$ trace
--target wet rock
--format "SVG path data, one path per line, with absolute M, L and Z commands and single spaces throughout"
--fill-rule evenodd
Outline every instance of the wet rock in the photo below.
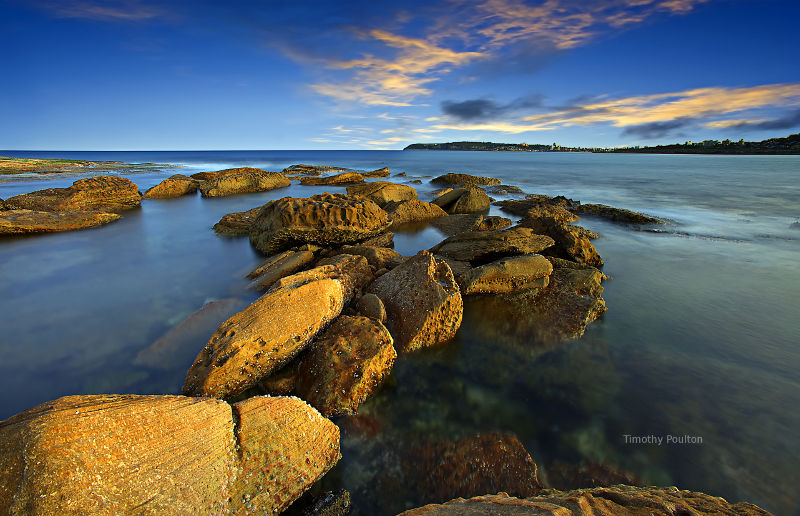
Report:
M 299 182 L 303 185 L 312 186 L 317 185 L 332 186 L 343 185 L 347 185 L 364 182 L 364 178 L 360 173 L 354 172 L 345 172 L 337 175 L 322 177 L 302 177 Z
M 0 210 L 0 235 L 13 235 L 69 231 L 96 227 L 113 222 L 121 218 L 119 214 L 98 212 L 78 211 L 37 211 L 25 209 Z
M 213 230 L 220 236 L 228 236 L 232 237 L 241 236 L 246 236 L 249 234 L 250 226 L 263 206 L 259 206 L 246 211 L 229 213 L 225 215 L 213 226 Z
M 443 260 L 436 260 L 428 251 L 420 251 L 417 255 L 378 278 L 367 289 L 367 293 L 373 293 L 383 301 L 388 317 L 387 325 L 398 349 L 405 352 L 412 351 L 446 341 L 454 336 L 460 326 L 463 310 L 461 295 L 449 266 Z
M 553 239 L 536 233 L 529 228 L 515 227 L 500 231 L 479 231 L 457 234 L 446 239 L 432 248 L 431 252 L 476 265 L 489 262 L 502 257 L 527 254 L 538 253 L 553 245 Z
M 394 246 L 393 238 L 395 233 L 389 232 L 385 232 L 361 242 L 361 245 L 371 246 L 376 247 L 380 247 L 393 248 Z
M 499 230 L 507 228 L 512 225 L 512 221 L 508 218 L 497 216 L 485 216 L 475 230 L 482 231 L 486 231 Z
M 299 357 L 279 371 L 271 375 L 259 382 L 258 387 L 264 394 L 275 395 L 291 395 L 295 393 L 295 388 L 298 376 Z
M 368 293 L 360 297 L 355 308 L 359 313 L 364 316 L 382 323 L 386 323 L 387 315 L 383 303 L 379 297 L 374 294 Z
M 565 268 L 578 270 L 589 269 L 593 269 L 596 267 L 566 259 L 549 256 L 545 257 L 550 261 L 554 268 Z
M 391 174 L 389 167 L 383 167 L 383 168 L 367 172 L 362 172 L 362 176 L 366 178 L 387 177 Z
M 632 475 L 613 468 L 605 464 L 594 462 L 571 464 L 565 462 L 557 461 L 547 467 L 547 483 L 549 487 L 564 491 L 575 489 L 613 486 L 621 484 L 632 486 L 640 486 L 644 485 Z
M 548 277 L 553 269 L 552 265 L 544 256 L 534 254 L 501 259 L 472 269 L 457 277 L 463 295 L 478 294 L 499 294 L 511 292 L 523 289 L 540 289 L 546 287 L 548 283 Z
M 397 226 L 402 224 L 422 222 L 448 215 L 442 208 L 434 204 L 415 199 L 398 202 L 391 202 L 382 207 L 388 213 L 393 225 Z
M 439 206 L 449 214 L 482 213 L 488 213 L 490 206 L 490 200 L 488 196 L 482 189 L 475 187 L 468 187 L 466 188 L 458 188 L 433 200 L 432 203 Z
M 286 507 L 335 464 L 339 458 L 339 429 L 307 404 L 295 398 L 256 397 L 233 406 L 219 400 L 166 396 L 95 395 L 64 397 L 27 410 L 0 423 L 0 512 L 11 514 L 77 514 L 122 513 L 134 511 L 169 514 L 249 512 L 277 512 Z
M 366 258 L 369 264 L 373 269 L 377 270 L 385 267 L 390 269 L 403 262 L 405 258 L 397 252 L 392 249 L 386 248 L 360 245 L 354 246 L 343 246 L 340 250 L 341 253 L 346 254 L 362 256 Z
M 625 209 L 613 207 L 601 204 L 580 204 L 573 209 L 576 213 L 600 217 L 607 219 L 611 221 L 626 224 L 653 224 L 662 223 L 663 221 L 657 218 L 640 213 Z
M 439 218 L 431 221 L 431 225 L 449 237 L 460 233 L 479 230 L 485 216 L 478 214 L 460 214 Z
M 523 190 L 519 186 L 505 185 L 496 185 L 492 186 L 489 186 L 483 189 L 488 193 L 496 195 L 503 195 L 524 194 Z
M 229 298 L 209 302 L 172 328 L 148 346 L 139 351 L 135 360 L 135 364 L 163 370 L 173 369 L 190 364 L 197 351 L 208 339 L 220 323 L 236 312 L 242 309 L 246 304 L 242 299 Z
M 362 291 L 374 278 L 366 258 L 347 254 L 339 254 L 334 256 L 321 259 L 317 264 L 315 268 L 282 278 L 272 286 L 271 291 L 283 288 L 291 288 L 302 283 L 324 279 L 338 279 L 342 284 L 344 289 L 345 303 L 360 296 Z
M 281 369 L 309 345 L 313 338 L 340 314 L 348 299 L 342 279 L 343 274 L 333 265 L 323 273 L 315 269 L 284 278 L 275 284 L 271 290 L 240 312 L 232 316 L 220 325 L 200 352 L 186 376 L 183 391 L 185 395 L 227 398 L 251 388 L 264 378 Z
M 344 168 L 331 166 L 319 165 L 314 165 L 298 164 L 287 167 L 281 173 L 288 174 L 293 174 L 312 175 L 317 176 L 323 173 L 340 172 L 348 170 Z
M 191 175 L 188 177 L 201 181 L 205 181 L 212 180 L 232 175 L 236 175 L 246 173 L 254 173 L 265 172 L 261 169 L 252 167 L 236 167 L 238 168 L 233 168 L 216 171 L 200 172 Z
M 368 199 L 383 207 L 388 203 L 417 199 L 417 192 L 413 187 L 384 181 L 378 181 L 359 185 L 355 185 L 347 187 L 347 194 L 354 197 L 360 197 Z
M 453 186 L 457 185 L 466 186 L 500 185 L 501 181 L 495 178 L 456 173 L 449 173 L 435 178 L 430 182 L 434 184 Z
M 389 224 L 388 215 L 375 203 L 367 199 L 350 198 L 340 194 L 322 194 L 306 198 L 284 198 L 265 205 L 251 225 L 250 232 L 251 243 L 258 249 L 266 254 L 271 254 L 304 243 L 309 243 L 325 246 L 351 244 L 372 238 L 384 232 Z
M 450 192 L 454 189 L 452 188 L 441 188 L 430 193 L 434 197 L 438 197 Z
M 525 218 L 519 222 L 518 227 L 530 228 L 537 233 L 551 237 L 555 244 L 552 248 L 547 250 L 546 254 L 598 267 L 604 264 L 596 249 L 591 243 L 585 229 L 567 224 L 551 217 L 540 217 L 533 219 Z
M 305 356 L 300 366 L 296 390 L 298 395 L 328 417 L 355 413 L 360 405 L 383 381 L 390 372 L 396 356 L 392 338 L 387 329 L 380 322 L 361 316 L 352 317 L 343 315 L 322 333 Z
M 255 169 L 245 172 L 233 174 L 228 174 L 202 182 L 199 187 L 202 197 L 219 197 L 240 194 L 261 192 L 289 186 L 291 181 L 282 174 L 275 172 L 267 172 L 260 169 Z
M 537 496 L 524 499 L 514 497 L 502 492 L 495 495 L 478 496 L 466 500 L 459 498 L 440 505 L 433 504 L 404 512 L 402 516 L 422 516 L 479 515 L 490 514 L 498 516 L 531 515 L 619 516 L 623 515 L 674 516 L 706 516 L 724 514 L 746 516 L 769 516 L 768 512 L 754 505 L 744 502 L 732 504 L 721 498 L 699 493 L 672 488 L 620 486 L 577 490 L 565 492 L 553 490 L 545 490 Z
M 176 174 L 164 180 L 146 191 L 142 198 L 145 199 L 163 199 L 179 197 L 185 195 L 196 193 L 199 186 L 199 181 L 190 177 L 180 174 Z
M 409 181 L 410 184 L 422 184 L 422 181 L 418 179 L 413 180 Z
M 69 188 L 49 188 L 11 197 L 5 201 L 6 206 L 11 208 L 38 211 L 84 211 L 117 212 L 139 207 L 141 198 L 136 185 L 129 180 L 124 178 L 111 176 L 100 176 L 75 181 Z
M 351 503 L 350 493 L 343 489 L 336 491 L 332 491 L 324 493 L 316 499 L 304 513 L 307 516 L 345 516 L 350 513 Z
M 524 216 L 529 210 L 539 208 L 544 205 L 551 206 L 558 206 L 572 211 L 575 207 L 580 206 L 580 202 L 561 196 L 552 197 L 538 194 L 528 194 L 524 200 L 508 200 L 495 202 L 496 205 L 500 206 L 503 210 L 513 214 Z
M 524 217 L 526 219 L 553 218 L 560 222 L 567 223 L 579 220 L 579 217 L 562 206 L 547 204 L 538 204 L 525 212 Z
M 251 287 L 260 290 L 266 290 L 277 281 L 284 277 L 295 273 L 312 265 L 315 258 L 313 252 L 305 250 L 303 251 L 289 251 L 270 257 L 261 265 L 249 273 L 247 277 L 254 280 Z

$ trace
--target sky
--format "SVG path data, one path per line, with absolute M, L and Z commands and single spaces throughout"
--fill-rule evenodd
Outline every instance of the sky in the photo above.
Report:
M 798 34 L 800 3 L 795 0 L 412 0 L 397 2 L 354 0 L 327 1 L 77 0 L 0 0 L 0 149 L 37 150 L 386 149 L 398 149 L 415 142 L 484 141 L 592 147 L 643 145 L 712 139 L 757 140 L 800 132 L 800 60 Z

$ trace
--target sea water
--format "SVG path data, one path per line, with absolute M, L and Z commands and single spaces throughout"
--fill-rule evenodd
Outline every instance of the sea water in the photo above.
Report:
M 579 223 L 602 235 L 594 243 L 604 260 L 606 314 L 590 326 L 583 338 L 552 347 L 527 336 L 521 323 L 486 316 L 480 299 L 465 299 L 464 323 L 455 339 L 441 347 L 398 358 L 389 382 L 358 411 L 375 430 L 368 439 L 401 447 L 430 439 L 452 439 L 495 431 L 514 433 L 540 466 L 543 479 L 552 463 L 600 463 L 631 475 L 644 484 L 670 485 L 759 504 L 777 514 L 800 514 L 800 410 L 800 267 L 800 230 L 795 223 L 800 217 L 800 156 L 713 156 L 413 151 L 0 152 L 0 155 L 179 164 L 178 169 L 126 174 L 143 191 L 172 174 L 250 165 L 276 171 L 297 162 L 370 170 L 385 166 L 408 175 L 389 180 L 414 184 L 423 200 L 431 200 L 430 178 L 451 171 L 496 177 L 529 193 L 557 195 L 641 211 L 671 221 L 658 232 L 642 231 L 586 216 Z M 204 342 L 188 343 L 177 363 L 154 367 L 136 359 L 140 352 L 207 303 L 219 300 L 253 301 L 258 294 L 248 289 L 245 274 L 262 259 L 245 238 L 220 238 L 210 229 L 224 214 L 251 208 L 280 197 L 342 191 L 342 187 L 308 187 L 296 185 L 269 192 L 214 199 L 191 196 L 170 200 L 147 200 L 113 224 L 85 231 L 0 239 L 0 419 L 62 395 L 97 393 L 179 393 L 187 369 Z M 351 489 L 358 514 L 380 508 L 396 511 L 430 500 L 407 500 L 387 506 L 376 501 L 381 452 L 365 441 L 344 450 L 342 460 L 323 482 L 323 487 Z M 66 186 L 89 174 L 0 176 L 0 198 L 49 187 Z M 408 256 L 444 238 L 433 228 L 395 235 L 396 250 Z M 221 322 L 229 315 L 223 308 L 211 315 Z

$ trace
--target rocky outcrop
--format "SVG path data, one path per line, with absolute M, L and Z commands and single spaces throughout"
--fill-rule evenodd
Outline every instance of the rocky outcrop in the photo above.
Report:
M 337 175 L 322 177 L 303 177 L 299 180 L 301 184 L 310 186 L 319 185 L 329 186 L 346 185 L 364 182 L 364 178 L 360 173 L 354 172 L 345 172 Z
M 567 223 L 579 220 L 579 217 L 562 206 L 547 204 L 537 204 L 525 212 L 524 217 L 526 219 L 553 218 L 560 222 Z
M 457 277 L 463 295 L 478 294 L 502 294 L 525 289 L 540 289 L 546 287 L 548 283 L 548 278 L 553 269 L 552 265 L 544 256 L 534 254 L 505 258 L 474 268 Z
M 450 237 L 433 247 L 430 251 L 457 260 L 470 262 L 474 265 L 479 265 L 507 256 L 538 253 L 553 245 L 553 239 L 536 233 L 529 228 L 516 227 L 500 231 L 478 231 L 458 234 Z
M 686 515 L 709 516 L 713 515 L 766 516 L 771 514 L 757 506 L 745 502 L 732 504 L 721 498 L 699 493 L 679 490 L 673 487 L 664 488 L 621 486 L 567 491 L 545 490 L 535 497 L 517 498 L 502 492 L 496 494 L 479 496 L 468 499 L 458 498 L 443 504 L 433 504 L 403 512 L 403 516 L 457 516 L 492 514 L 498 516 L 537 515 L 568 516 L 671 516 Z
M 300 367 L 296 389 L 297 394 L 328 417 L 355 413 L 360 405 L 383 381 L 390 372 L 396 356 L 392 338 L 387 329 L 380 322 L 364 317 L 341 316 L 318 338 L 303 359 Z
M 355 255 L 362 256 L 366 258 L 371 268 L 377 270 L 384 268 L 393 268 L 406 259 L 396 251 L 388 248 L 360 245 L 355 246 L 343 246 L 339 251 L 344 254 Z
M 45 211 L 37 211 L 25 209 L 0 210 L 0 235 L 13 235 L 70 231 L 95 227 L 115 221 L 121 218 L 119 214 L 98 212 L 78 211 L 59 211 L 55 212 Z
M 394 247 L 393 237 L 394 239 L 394 233 L 387 231 L 388 232 L 381 233 L 376 236 L 360 242 L 360 245 L 391 248 Z
M 490 206 L 490 199 L 486 193 L 481 189 L 476 187 L 466 187 L 453 190 L 433 200 L 432 203 L 440 207 L 449 214 L 488 213 Z
M 479 214 L 461 214 L 459 215 L 453 215 L 436 219 L 430 222 L 431 225 L 446 235 L 451 236 L 470 231 L 478 231 L 485 217 Z
M 492 186 L 489 186 L 484 189 L 487 193 L 499 195 L 511 195 L 516 194 L 520 195 L 525 193 L 523 191 L 520 187 L 511 185 L 496 185 Z
M 301 250 L 297 251 L 288 251 L 269 257 L 262 264 L 247 275 L 248 278 L 253 280 L 251 287 L 260 290 L 266 290 L 273 284 L 282 278 L 297 272 L 312 265 L 315 257 L 313 252 L 306 250 Z
M 617 208 L 601 204 L 582 204 L 575 207 L 573 211 L 577 213 L 605 218 L 611 221 L 626 224 L 634 224 L 638 225 L 663 223 L 660 219 L 626 209 Z
M 509 227 L 512 225 L 512 221 L 508 218 L 497 216 L 485 216 L 475 229 L 479 231 L 501 230 Z
M 202 172 L 195 173 L 190 175 L 191 178 L 201 181 L 205 181 L 212 180 L 232 175 L 236 175 L 246 173 L 254 173 L 265 172 L 261 169 L 252 167 L 238 167 L 218 171 Z
M 383 168 L 371 171 L 366 172 L 362 172 L 362 176 L 366 178 L 387 177 L 391 174 L 389 167 L 383 167 Z
M 539 208 L 542 206 L 559 206 L 568 210 L 573 210 L 580 205 L 580 202 L 561 196 L 557 196 L 553 197 L 544 195 L 534 194 L 528 194 L 524 200 L 508 200 L 495 202 L 496 205 L 500 206 L 503 210 L 516 215 L 524 216 L 529 210 Z
M 193 194 L 197 192 L 200 182 L 197 180 L 181 174 L 176 174 L 164 180 L 146 191 L 142 198 L 145 199 L 163 199 L 179 197 L 184 195 Z
M 444 261 L 435 259 L 428 251 L 421 251 L 415 256 L 408 259 L 402 264 L 381 276 L 367 288 L 367 292 L 377 295 L 383 302 L 387 312 L 387 325 L 398 349 L 405 352 L 412 351 L 446 341 L 454 336 L 460 326 L 463 313 L 462 299 L 451 270 Z
M 39 405 L 0 423 L 0 513 L 9 514 L 108 514 L 138 512 L 161 514 L 220 513 L 270 513 L 282 511 L 339 460 L 339 429 L 300 399 L 256 397 L 232 406 L 219 400 L 166 396 L 96 395 L 66 397 Z
M 319 281 L 325 279 L 335 279 L 341 282 L 344 292 L 345 304 L 361 295 L 361 291 L 374 279 L 370 266 L 364 257 L 345 254 L 340 254 L 319 260 L 314 268 L 285 277 L 276 282 L 269 291 L 291 288 L 313 281 Z
M 379 181 L 360 185 L 355 185 L 347 187 L 347 193 L 349 196 L 365 198 L 371 200 L 382 207 L 391 202 L 398 202 L 417 199 L 417 192 L 413 187 L 384 181 Z
M 448 215 L 442 208 L 434 204 L 415 199 L 398 202 L 390 202 L 382 207 L 389 215 L 393 226 L 398 226 L 402 224 L 415 223 L 427 221 Z
M 235 174 L 228 174 L 202 182 L 199 187 L 202 197 L 219 197 L 240 194 L 261 192 L 283 187 L 289 186 L 291 181 L 282 174 L 274 172 L 267 172 L 260 169 L 254 169 L 249 171 Z
M 250 240 L 255 247 L 266 254 L 272 254 L 299 244 L 310 243 L 324 246 L 356 243 L 376 236 L 383 232 L 389 225 L 388 215 L 380 207 L 370 200 L 352 198 L 339 194 L 323 194 L 305 198 L 292 198 L 288 197 L 266 204 L 253 222 L 250 229 Z
M 157 369 L 168 370 L 189 365 L 196 354 L 199 345 L 207 341 L 210 336 L 223 320 L 246 306 L 244 301 L 234 298 L 229 298 L 209 302 L 186 318 L 138 353 L 134 363 Z
M 458 185 L 467 186 L 501 185 L 501 181 L 495 178 L 456 173 L 450 173 L 434 178 L 430 183 L 441 185 L 454 186 Z
M 254 386 L 261 380 L 282 368 L 308 346 L 312 339 L 337 317 L 349 300 L 342 279 L 342 272 L 332 265 L 325 272 L 315 269 L 284 278 L 274 285 L 272 289 L 242 311 L 234 315 L 220 325 L 200 352 L 186 376 L 183 391 L 186 395 L 226 398 L 240 393 Z
M 228 236 L 232 237 L 241 236 L 246 236 L 249 234 L 250 226 L 262 207 L 260 206 L 246 211 L 229 213 L 225 215 L 213 226 L 213 230 L 220 236 Z
M 555 244 L 552 248 L 547 250 L 546 254 L 597 267 L 603 266 L 603 261 L 590 241 L 585 230 L 577 226 L 573 226 L 552 217 L 540 217 L 538 218 L 525 218 L 519 222 L 518 227 L 530 228 L 537 233 L 551 237 Z
M 291 174 L 311 175 L 316 176 L 320 175 L 323 173 L 339 172 L 346 171 L 347 169 L 339 167 L 320 165 L 314 165 L 298 164 L 287 167 L 281 172 L 286 175 Z
M 69 188 L 49 188 L 11 197 L 5 201 L 6 206 L 11 208 L 38 211 L 84 211 L 117 212 L 139 207 L 141 203 L 137 186 L 129 180 L 124 178 L 111 176 L 99 176 L 76 181 Z

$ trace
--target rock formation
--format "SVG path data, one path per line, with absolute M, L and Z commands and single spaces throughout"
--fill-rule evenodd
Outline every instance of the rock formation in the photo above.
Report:
M 5 201 L 6 206 L 15 209 L 21 209 L 37 211 L 84 211 L 117 212 L 140 207 L 140 196 L 137 186 L 128 179 L 112 176 L 99 176 L 76 181 L 69 188 L 49 188 L 15 196 L 10 198 Z

